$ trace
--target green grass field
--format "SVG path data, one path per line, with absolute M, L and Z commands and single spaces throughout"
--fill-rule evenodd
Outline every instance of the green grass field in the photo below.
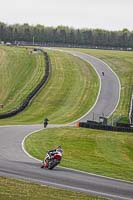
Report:
M 2 104 L 5 106 L 1 109 L 0 107 L 0 113 L 2 113 L 13 110 L 13 109 L 18 107 L 29 93 L 32 91 L 39 82 L 43 76 L 45 70 L 44 57 L 42 53 L 31 53 L 31 49 L 24 48 L 8 47 L 0 47 L 0 99 L 0 104 Z
M 64 150 L 63 160 L 62 161 L 61 166 L 63 166 L 89 172 L 116 178 L 128 180 L 133 181 L 133 133 L 124 133 L 101 131 L 76 127 L 63 127 L 65 128 L 45 129 L 37 133 L 32 134 L 26 139 L 25 143 L 25 147 L 28 152 L 35 157 L 42 160 L 44 156 L 44 152 L 52 148 L 56 148 L 57 145 L 61 144 Z
M 51 74 L 49 80 L 46 85 L 42 88 L 40 92 L 34 99 L 29 107 L 25 111 L 21 113 L 16 116 L 9 119 L 0 120 L 0 124 L 7 124 L 36 123 L 42 123 L 44 118 L 46 116 L 50 119 L 50 123 L 64 123 L 71 122 L 77 119 L 87 112 L 92 106 L 95 102 L 99 87 L 98 77 L 92 67 L 87 63 L 76 57 L 63 53 L 52 51 L 48 52 L 50 58 L 52 67 L 51 68 Z
M 41 200 L 47 200 L 45 199 L 54 200 L 95 200 L 103 200 L 106 198 L 102 198 L 89 195 L 77 192 L 73 192 L 69 191 L 45 186 L 41 186 L 37 184 L 34 184 L 26 182 L 16 180 L 3 177 L 0 177 L 0 200 Z

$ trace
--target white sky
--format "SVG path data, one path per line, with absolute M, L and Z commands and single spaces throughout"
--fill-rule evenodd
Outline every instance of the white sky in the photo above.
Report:
M 47 26 L 54 26 L 63 25 L 76 28 L 99 28 L 109 30 L 121 30 L 124 28 L 128 28 L 129 30 L 133 30 L 133 0 L 0 0 L 0 21 L 9 24 L 13 24 L 18 23 L 20 24 L 27 23 L 31 25 L 41 24 Z

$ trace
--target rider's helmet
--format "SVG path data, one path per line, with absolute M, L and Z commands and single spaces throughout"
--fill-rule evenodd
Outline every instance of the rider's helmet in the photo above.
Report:
M 49 121 L 47 117 L 43 120 L 45 121 Z
M 62 153 L 63 151 L 61 145 L 59 145 L 56 150 L 58 152 Z

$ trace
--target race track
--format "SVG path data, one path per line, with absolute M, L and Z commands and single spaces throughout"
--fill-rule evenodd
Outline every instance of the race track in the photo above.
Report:
M 58 167 L 52 171 L 43 169 L 40 168 L 40 162 L 31 158 L 26 154 L 24 152 L 22 148 L 22 141 L 25 136 L 31 132 L 39 130 L 44 127 L 41 125 L 21 125 L 19 126 L 0 126 L 0 176 L 7 176 L 21 179 L 39 183 L 41 184 L 53 186 L 87 193 L 94 194 L 110 198 L 111 199 L 122 199 L 129 200 L 133 199 L 133 183 L 127 182 L 107 178 L 69 169 Z M 119 84 L 118 80 L 116 76 L 107 66 L 107 65 L 96 59 L 88 56 L 84 54 L 81 54 L 76 52 L 76 56 L 84 57 L 85 60 L 92 63 L 93 67 L 98 67 L 97 72 L 101 78 L 101 89 L 95 105 L 91 111 L 99 113 L 104 111 L 105 115 L 110 115 L 114 110 L 118 102 L 119 98 Z M 110 95 L 116 96 L 110 106 L 105 103 L 109 101 L 108 97 L 109 93 L 105 85 L 111 84 L 113 82 L 114 89 Z M 88 113 L 80 120 L 91 118 L 90 113 Z M 103 78 L 101 75 L 101 70 L 105 72 L 105 76 Z M 53 125 L 49 125 L 48 129 L 49 128 L 53 128 Z M 106 105 L 102 109 L 99 107 Z M 96 110 L 100 108 L 102 110 Z M 91 62 L 93 59 L 94 63 Z
M 99 78 L 100 85 L 99 90 L 99 92 L 95 103 L 93 107 L 82 117 L 77 121 L 82 121 L 86 122 L 87 120 L 91 120 L 99 122 L 99 118 L 100 116 L 109 117 L 115 110 L 119 102 L 120 94 L 120 90 L 121 88 L 119 79 L 117 76 L 107 64 L 97 58 L 94 57 L 80 52 L 70 51 L 63 51 L 71 54 L 74 56 L 80 57 L 80 58 L 89 63 L 90 63 L 95 70 Z M 104 77 L 102 73 L 102 72 L 104 72 Z

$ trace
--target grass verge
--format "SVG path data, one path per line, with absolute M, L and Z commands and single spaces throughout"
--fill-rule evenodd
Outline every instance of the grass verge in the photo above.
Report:
M 61 165 L 67 167 L 98 174 L 116 178 L 128 180 L 133 182 L 133 135 L 130 133 L 123 133 L 102 131 L 73 127 L 63 127 L 65 128 L 46 129 L 39 132 L 31 135 L 26 139 L 25 143 L 25 147 L 28 152 L 35 157 L 42 160 L 45 152 L 49 149 L 53 148 L 60 144 L 61 144 L 64 150 L 64 154 L 63 159 Z
M 106 198 L 102 198 L 89 195 L 77 192 L 73 192 L 50 187 L 45 186 L 41 186 L 37 184 L 30 183 L 16 180 L 10 178 L 0 177 L 0 199 L 3 200 L 43 200 L 48 199 L 53 200 L 57 199 L 58 200 L 103 200 Z

